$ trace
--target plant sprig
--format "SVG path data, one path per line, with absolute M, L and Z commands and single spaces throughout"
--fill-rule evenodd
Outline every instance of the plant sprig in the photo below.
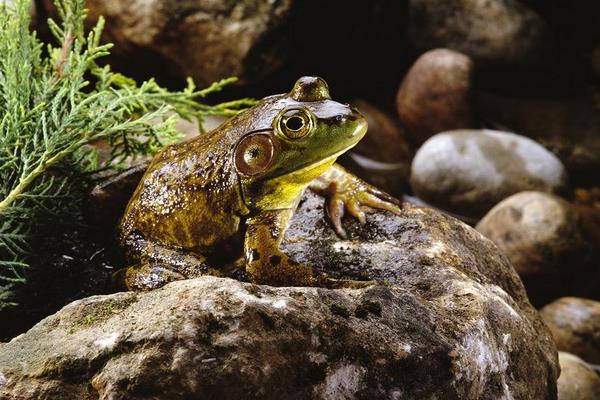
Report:
M 13 5 L 2 4 L 0 11 L 0 287 L 0 308 L 8 303 L 8 287 L 25 279 L 32 234 L 40 223 L 72 213 L 77 196 L 81 196 L 81 176 L 101 169 L 117 167 L 130 157 L 152 154 L 165 144 L 181 137 L 174 127 L 174 113 L 185 119 L 197 121 L 201 128 L 205 117 L 212 115 L 230 116 L 253 104 L 252 100 L 244 99 L 213 105 L 202 103 L 205 98 L 233 82 L 235 78 L 224 79 L 204 89 L 197 89 L 192 80 L 188 78 L 187 87 L 180 91 L 169 91 L 151 80 L 138 84 L 130 78 L 112 71 L 108 65 L 100 66 L 98 60 L 108 55 L 113 44 L 101 44 L 104 21 L 101 17 L 94 28 L 86 35 L 84 31 L 86 12 L 84 0 L 55 0 L 59 20 L 48 20 L 48 26 L 57 44 L 47 44 L 46 51 L 34 32 L 30 32 L 30 0 L 16 0 Z M 101 161 L 94 143 L 105 140 L 111 147 L 111 156 Z

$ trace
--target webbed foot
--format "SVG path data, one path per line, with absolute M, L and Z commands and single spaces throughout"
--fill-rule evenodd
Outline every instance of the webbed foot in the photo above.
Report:
M 388 194 L 363 181 L 359 178 L 349 173 L 339 166 L 335 165 L 316 181 L 310 188 L 326 197 L 326 206 L 328 217 L 336 233 L 342 238 L 347 238 L 347 235 L 342 225 L 342 218 L 346 212 L 359 220 L 362 225 L 366 222 L 366 213 L 373 209 L 382 209 L 400 216 L 401 210 L 401 202 Z

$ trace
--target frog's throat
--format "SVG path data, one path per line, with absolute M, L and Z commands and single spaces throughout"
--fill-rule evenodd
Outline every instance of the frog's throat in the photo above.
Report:
M 339 155 L 348 150 L 351 146 L 317 162 L 295 171 L 286 174 L 271 178 L 261 183 L 257 191 L 253 191 L 253 195 L 248 195 L 248 188 L 242 185 L 242 196 L 246 205 L 254 209 L 263 210 L 295 209 L 302 193 L 311 182 L 322 174 L 333 165 Z

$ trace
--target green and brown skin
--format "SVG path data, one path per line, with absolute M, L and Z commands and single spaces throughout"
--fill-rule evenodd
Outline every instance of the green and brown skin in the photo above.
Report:
M 344 238 L 341 219 L 345 211 L 364 222 L 366 210 L 377 208 L 399 213 L 398 201 L 362 181 L 334 163 L 337 156 L 354 146 L 366 134 L 367 122 L 356 110 L 330 99 L 327 84 L 318 77 L 303 77 L 298 80 L 290 93 L 267 97 L 250 109 L 229 120 L 213 131 L 196 139 L 167 147 L 153 159 L 130 201 L 120 224 L 119 232 L 130 266 L 126 271 L 126 284 L 132 290 L 146 290 L 156 288 L 174 280 L 194 277 L 219 271 L 212 267 L 242 260 L 249 278 L 255 283 L 275 285 L 331 285 L 332 280 L 316 275 L 310 266 L 299 264 L 280 251 L 279 247 L 290 219 L 304 190 L 308 187 L 328 197 L 328 215 L 336 232 Z

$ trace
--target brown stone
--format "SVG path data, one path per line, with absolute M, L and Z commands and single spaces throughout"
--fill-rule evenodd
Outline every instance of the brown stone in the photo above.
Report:
M 205 0 L 179 1 L 173 0 L 144 0 L 140 1 L 126 0 L 88 0 L 85 5 L 89 10 L 89 19 L 91 24 L 102 15 L 106 18 L 105 39 L 116 44 L 113 53 L 124 58 L 125 69 L 131 67 L 130 63 L 134 62 L 138 71 L 165 76 L 166 69 L 170 76 L 181 78 L 192 77 L 199 86 L 205 86 L 217 80 L 231 76 L 238 76 L 242 82 L 254 81 L 266 76 L 283 64 L 285 43 L 279 31 L 287 19 L 293 0 L 286 0 L 274 2 L 269 0 L 247 1 L 230 1 L 226 2 Z M 48 9 L 52 9 L 51 0 L 44 0 Z
M 499 203 L 477 224 L 476 229 L 495 243 L 508 257 L 523 281 L 533 304 L 540 306 L 562 296 L 599 297 L 598 288 L 600 284 L 600 272 L 597 267 L 599 245 L 593 237 L 589 235 L 578 209 L 562 199 L 547 193 L 529 191 L 516 194 Z
M 469 57 L 455 51 L 444 49 L 435 49 L 427 52 L 420 56 L 405 76 L 398 91 L 396 99 L 397 110 L 401 123 L 405 126 L 409 133 L 410 140 L 416 144 L 421 144 L 431 136 L 440 132 L 455 129 L 476 127 L 471 108 L 471 100 L 473 65 Z
M 590 363 L 595 364 L 600 364 L 600 302 L 591 300 L 573 297 L 565 297 L 554 301 L 541 309 L 540 313 L 544 321 L 551 331 L 558 349 L 578 356 Z
M 564 352 L 559 352 L 559 357 L 561 373 L 557 383 L 558 387 L 558 400 L 596 400 L 600 398 L 600 377 L 582 360 L 574 355 Z

